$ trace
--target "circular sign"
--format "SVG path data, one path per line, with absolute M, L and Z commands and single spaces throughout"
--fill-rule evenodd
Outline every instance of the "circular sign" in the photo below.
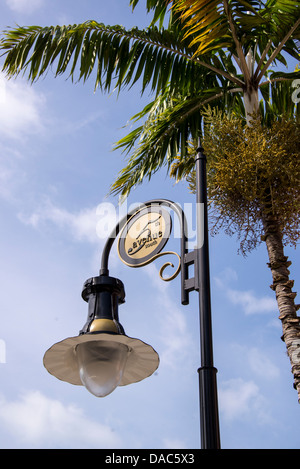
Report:
M 152 205 L 138 210 L 127 222 L 123 229 L 119 239 L 118 248 L 119 255 L 122 261 L 127 265 L 133 267 L 139 267 L 148 263 L 162 250 L 169 238 L 172 227 L 172 222 L 170 214 L 159 205 Z

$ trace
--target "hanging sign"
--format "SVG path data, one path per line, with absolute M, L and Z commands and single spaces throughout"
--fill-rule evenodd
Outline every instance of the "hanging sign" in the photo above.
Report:
M 163 248 L 168 240 L 172 229 L 172 222 L 170 213 L 158 205 L 153 205 L 144 207 L 136 212 L 127 222 L 120 235 L 118 245 L 118 251 L 120 259 L 127 265 L 133 267 L 139 267 L 147 264 L 151 262 Z

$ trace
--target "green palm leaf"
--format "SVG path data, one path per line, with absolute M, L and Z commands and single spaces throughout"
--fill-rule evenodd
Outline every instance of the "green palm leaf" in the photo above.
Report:
M 163 89 L 169 80 L 180 91 L 186 82 L 185 76 L 189 77 L 186 87 L 197 82 L 198 67 L 204 67 L 239 84 L 243 83 L 223 69 L 217 69 L 209 58 L 204 57 L 201 62 L 192 58 L 194 50 L 190 48 L 176 29 L 159 30 L 155 26 L 144 31 L 134 28 L 128 31 L 121 26 L 108 26 L 92 21 L 77 25 L 49 27 L 45 28 L 35 26 L 6 31 L 5 36 L 1 41 L 0 47 L 6 56 L 3 69 L 9 76 L 15 76 L 22 72 L 28 74 L 28 79 L 33 82 L 42 76 L 50 66 L 54 68 L 56 76 L 69 72 L 71 79 L 86 80 L 94 73 L 95 77 L 95 87 L 99 87 L 105 91 L 109 91 L 112 86 L 120 90 L 124 85 L 132 85 L 142 78 L 142 93 L 148 85 L 158 92 Z M 177 74 L 179 68 L 184 71 L 185 75 Z
M 33 82 L 52 69 L 56 75 L 67 74 L 74 80 L 94 80 L 95 87 L 103 91 L 118 90 L 138 84 L 143 92 L 149 87 L 154 95 L 154 101 L 139 114 L 146 122 L 118 143 L 117 148 L 132 152 L 131 158 L 114 188 L 125 192 L 145 175 L 149 176 L 165 163 L 168 168 L 169 162 L 178 155 L 183 159 L 186 151 L 187 140 L 194 137 L 200 124 L 200 107 L 215 96 L 222 97 L 222 105 L 240 111 L 243 98 L 247 118 L 260 109 L 270 109 L 266 81 L 276 84 L 285 80 L 290 85 L 298 73 L 269 73 L 270 65 L 278 62 L 286 65 L 286 54 L 299 59 L 298 41 L 300 32 L 299 0 L 146 0 L 146 9 L 153 12 L 153 19 L 149 28 L 144 30 L 134 28 L 129 30 L 119 25 L 109 26 L 91 20 L 78 25 L 43 27 L 20 27 L 6 31 L 0 42 L 0 48 L 5 56 L 4 69 L 9 77 L 23 73 Z M 264 103 L 259 104 L 258 91 L 261 87 Z M 135 8 L 140 0 L 131 0 L 130 5 Z M 164 26 L 168 16 L 168 27 Z
M 150 103 L 139 113 L 131 119 L 135 122 L 146 119 L 146 121 L 118 142 L 115 147 L 130 155 L 127 165 L 120 173 L 112 186 L 112 193 L 120 193 L 123 197 L 127 196 L 131 189 L 142 182 L 145 177 L 149 178 L 164 165 L 169 172 L 176 156 L 184 161 L 189 140 L 196 140 L 202 127 L 202 117 L 201 112 L 204 106 L 210 102 L 223 108 L 229 106 L 228 99 L 229 95 L 221 91 L 219 87 L 204 89 L 196 95 L 187 97 L 172 94 L 169 89 Z M 234 107 L 240 115 L 244 112 L 241 98 L 232 91 L 230 99 L 236 103 L 230 103 L 230 107 Z

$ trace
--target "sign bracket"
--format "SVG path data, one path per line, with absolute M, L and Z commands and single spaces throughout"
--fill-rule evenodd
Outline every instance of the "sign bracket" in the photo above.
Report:
M 167 199 L 155 199 L 146 202 L 129 212 L 118 222 L 115 228 L 107 240 L 102 253 L 100 275 L 109 275 L 108 263 L 110 251 L 115 240 L 129 222 L 133 220 L 135 216 L 142 212 L 146 207 L 151 213 L 151 207 L 164 206 L 169 208 L 175 212 L 179 220 L 181 235 L 180 256 L 178 256 L 180 259 L 181 283 L 181 302 L 184 306 L 189 304 L 189 294 L 192 290 L 199 290 L 197 270 L 197 259 L 196 250 L 191 251 L 189 252 L 187 248 L 187 223 L 185 215 L 183 211 L 179 205 Z M 124 263 L 132 267 L 138 267 L 150 262 L 158 257 L 157 251 L 154 256 L 143 263 L 135 265 L 128 263 L 128 259 L 123 260 L 121 255 L 120 258 Z M 189 278 L 189 267 L 194 264 L 195 277 Z M 161 248 L 161 250 L 166 243 L 168 238 Z M 169 236 L 170 232 L 166 234 Z

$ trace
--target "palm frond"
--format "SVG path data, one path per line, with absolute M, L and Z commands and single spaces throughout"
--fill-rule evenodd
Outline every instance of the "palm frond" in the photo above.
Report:
M 159 31 L 156 27 L 146 30 L 135 28 L 127 31 L 123 26 L 107 26 L 92 20 L 78 25 L 48 27 L 44 28 L 36 26 L 28 27 L 20 27 L 6 31 L 0 45 L 2 52 L 6 55 L 3 68 L 9 76 L 17 75 L 22 72 L 28 74 L 29 81 L 36 81 L 51 65 L 55 70 L 55 76 L 60 75 L 68 71 L 70 76 L 79 80 L 85 80 L 95 73 L 95 85 L 105 90 L 109 90 L 116 76 L 115 86 L 120 87 L 124 83 L 135 83 L 151 62 L 154 70 L 157 64 L 159 50 L 164 50 L 167 56 L 177 55 L 184 60 L 190 56 L 185 51 L 183 42 L 171 32 Z M 151 75 L 148 70 L 144 78 L 144 87 L 148 84 Z M 165 72 L 168 77 L 170 69 Z
M 283 119 L 295 120 L 300 123 L 300 103 L 293 99 L 293 95 L 294 89 L 292 85 L 293 84 L 294 74 L 289 74 L 285 77 L 278 76 L 278 81 L 272 81 L 272 77 L 277 76 L 275 73 L 271 75 L 269 80 L 261 84 L 260 90 L 263 98 L 260 103 L 260 112 L 262 123 L 265 127 L 270 127 L 274 121 Z M 287 78 L 288 75 L 292 75 L 290 79 Z M 300 78 L 300 71 L 297 76 Z
M 119 174 L 111 189 L 111 193 L 118 193 L 125 197 L 130 192 L 132 188 L 141 183 L 145 178 L 149 178 L 164 165 L 168 172 L 176 159 L 185 159 L 190 139 L 197 139 L 201 130 L 202 122 L 201 109 L 210 102 L 223 106 L 228 106 L 228 95 L 217 88 L 205 89 L 199 94 L 191 97 L 177 95 L 173 95 L 168 91 L 149 104 L 138 114 L 131 119 L 136 122 L 147 117 L 145 122 L 116 143 L 115 149 L 120 149 L 130 156 L 127 164 Z M 241 98 L 233 98 L 236 102 L 236 109 L 242 107 Z
M 201 72 L 201 67 L 207 68 L 213 72 L 239 84 L 243 84 L 240 80 L 226 72 L 224 68 L 219 69 L 214 65 L 210 57 L 204 57 L 201 61 L 193 59 L 194 51 L 183 38 L 183 33 L 179 33 L 177 29 L 159 29 L 154 26 L 145 30 L 135 28 L 128 30 L 121 26 L 107 26 L 92 20 L 78 25 L 47 27 L 20 27 L 6 31 L 0 43 L 0 48 L 5 56 L 3 69 L 9 77 L 16 76 L 20 73 L 27 74 L 28 79 L 33 82 L 45 74 L 50 67 L 55 71 L 55 76 L 69 72 L 69 78 L 85 81 L 93 75 L 95 82 L 95 88 L 99 87 L 102 91 L 109 91 L 113 85 L 118 91 L 124 86 L 131 86 L 141 79 L 142 93 L 149 86 L 158 93 L 171 81 L 175 92 L 194 85 L 198 82 L 197 77 Z
M 172 9 L 178 12 L 185 32 L 185 39 L 189 38 L 191 47 L 196 45 L 195 55 L 199 56 L 211 50 L 223 47 L 230 47 L 232 44 L 232 39 L 228 33 L 228 27 L 226 17 L 224 14 L 223 3 L 219 0 L 198 0 L 196 3 L 195 0 L 172 0 Z
M 290 47 L 284 43 L 288 42 L 286 36 L 294 25 L 293 38 L 298 39 L 300 33 L 297 21 L 299 17 L 299 0 L 268 0 L 264 1 L 252 0 L 178 0 L 169 0 L 173 9 L 179 12 L 185 34 L 184 38 L 189 38 L 191 46 L 196 47 L 195 53 L 198 57 L 210 51 L 225 47 L 233 53 L 239 52 L 239 48 L 243 48 L 244 55 L 258 43 L 261 44 L 270 39 L 276 47 L 282 41 L 282 46 L 285 51 L 295 56 L 295 43 Z
M 153 11 L 153 18 L 151 24 L 152 25 L 156 24 L 158 22 L 160 27 L 162 27 L 166 16 L 168 12 L 168 0 L 147 0 L 146 4 L 146 8 L 147 12 Z M 133 11 L 140 0 L 130 0 L 130 6 L 132 6 Z
M 291 82 L 298 74 L 269 73 L 269 64 L 277 62 L 286 64 L 285 52 L 299 59 L 298 41 L 300 37 L 299 26 L 299 0 L 146 0 L 146 10 L 154 14 L 149 28 L 142 30 L 135 28 L 128 30 L 120 25 L 108 26 L 91 20 L 78 25 L 43 27 L 19 27 L 6 31 L 0 42 L 0 48 L 5 58 L 3 70 L 11 77 L 23 73 L 34 83 L 51 68 L 56 76 L 66 74 L 73 80 L 83 80 L 94 79 L 95 87 L 103 91 L 120 90 L 138 83 L 142 93 L 149 88 L 155 99 L 132 119 L 138 126 L 115 146 L 131 156 L 112 188 L 113 192 L 126 194 L 145 177 L 149 177 L 164 165 L 170 170 L 175 158 L 179 156 L 179 165 L 185 160 L 189 140 L 196 137 L 201 127 L 201 111 L 204 105 L 211 102 L 241 116 L 245 111 L 242 100 L 253 103 L 249 98 L 254 91 L 254 105 L 246 107 L 247 116 L 254 111 L 257 91 L 260 85 L 263 98 L 261 105 L 266 122 L 279 105 L 276 93 L 284 80 Z M 274 86 L 271 93 L 262 81 L 264 77 Z M 129 0 L 133 10 L 140 0 Z M 168 18 L 168 27 L 163 26 Z

